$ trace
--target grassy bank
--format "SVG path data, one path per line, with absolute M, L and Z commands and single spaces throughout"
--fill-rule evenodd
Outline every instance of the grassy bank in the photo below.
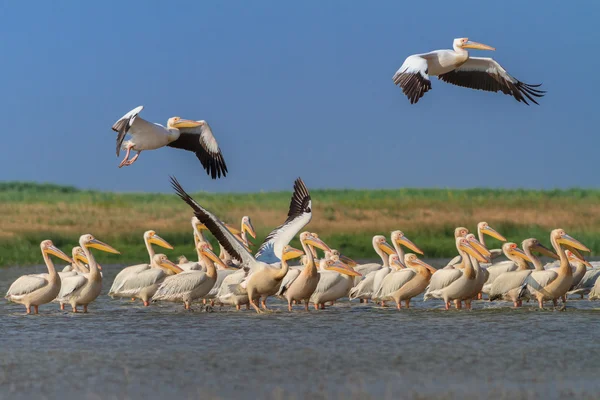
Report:
M 455 253 L 452 237 L 454 227 L 459 225 L 474 229 L 477 222 L 485 220 L 510 240 L 519 242 L 528 237 L 537 237 L 547 244 L 549 230 L 558 227 L 564 228 L 596 252 L 600 250 L 600 190 L 555 190 L 549 191 L 478 189 L 459 190 L 447 189 L 399 189 L 395 190 L 312 190 L 313 219 L 307 229 L 318 233 L 332 246 L 355 258 L 375 258 L 370 239 L 375 233 L 388 235 L 391 230 L 400 229 L 431 257 L 450 257 Z M 15 182 L 0 183 L 0 265 L 30 264 L 42 262 L 38 247 L 41 240 L 50 238 L 60 247 L 68 251 L 82 233 L 91 233 L 120 250 L 121 256 L 102 255 L 99 259 L 103 263 L 141 261 L 147 258 L 142 239 L 144 230 L 153 229 L 176 247 L 173 251 L 164 250 L 168 256 L 186 255 L 192 257 L 194 253 L 190 222 L 190 209 L 173 194 L 117 193 L 79 190 L 73 187 Z M 195 199 L 227 222 L 237 225 L 243 215 L 250 215 L 259 235 L 254 242 L 258 245 L 266 234 L 285 219 L 291 191 L 280 192 L 237 194 L 194 193 Z M 490 245 L 499 244 L 490 238 Z

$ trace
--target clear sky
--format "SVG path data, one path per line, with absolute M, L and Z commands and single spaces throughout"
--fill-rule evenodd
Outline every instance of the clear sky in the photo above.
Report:
M 600 187 L 598 171 L 600 110 L 598 104 L 600 58 L 598 24 L 600 2 L 532 1 L 446 1 L 434 2 L 410 1 L 142 1 L 4 1 L 0 3 L 0 53 L 2 57 L 0 87 L 0 117 L 4 125 L 0 155 L 0 180 L 31 180 L 118 191 L 169 191 L 168 175 L 176 175 L 188 190 L 229 191 L 290 190 L 294 179 L 300 175 L 310 188 L 483 187 Z M 539 106 L 526 106 L 505 95 L 464 89 L 432 79 L 433 90 L 413 106 L 392 82 L 392 76 L 408 55 L 451 47 L 454 37 L 465 37 L 497 47 L 497 52 L 472 51 L 475 56 L 494 56 L 514 77 L 528 83 L 542 83 L 548 93 Z M 164 124 L 170 116 L 208 120 L 220 144 L 230 171 L 226 179 L 211 181 L 192 153 L 171 149 L 144 152 L 134 166 L 118 169 L 112 124 L 127 111 L 144 104 L 143 118 Z

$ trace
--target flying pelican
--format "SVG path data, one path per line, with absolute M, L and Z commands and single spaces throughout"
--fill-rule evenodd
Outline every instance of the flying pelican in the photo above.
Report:
M 517 269 L 513 271 L 504 272 L 497 277 L 490 286 L 489 293 L 489 301 L 500 300 L 513 301 L 514 307 L 519 307 L 523 304 L 521 299 L 526 289 L 526 280 L 532 271 L 527 263 L 531 259 L 514 243 L 508 242 L 503 244 L 502 249 L 507 258 L 517 265 Z
M 77 305 L 83 305 L 83 313 L 87 313 L 88 304 L 95 300 L 100 293 L 102 286 L 102 277 L 94 257 L 89 248 L 94 248 L 102 251 L 116 254 L 120 254 L 116 249 L 100 241 L 90 234 L 85 234 L 80 237 L 79 244 L 82 248 L 91 272 L 67 278 L 62 282 L 64 295 L 58 301 L 70 304 L 74 313 L 77 313 Z
M 544 270 L 544 278 L 540 279 L 539 271 L 535 271 L 527 278 L 528 288 L 533 295 L 538 301 L 539 307 L 543 309 L 543 302 L 546 300 L 552 300 L 555 306 L 557 305 L 557 299 L 565 295 L 572 285 L 573 279 L 573 271 L 570 265 L 569 260 L 562 245 L 570 246 L 576 249 L 584 251 L 589 251 L 589 249 L 581 243 L 567 234 L 563 229 L 556 229 L 551 232 L 550 238 L 553 247 L 560 260 L 560 266 L 556 272 L 552 270 Z
M 129 277 L 134 276 L 150 269 L 155 252 L 152 245 L 153 244 L 169 249 L 174 249 L 171 245 L 162 238 L 153 230 L 149 230 L 144 233 L 143 238 L 149 257 L 149 264 L 140 264 L 127 267 L 121 270 L 114 279 L 110 289 L 108 295 L 112 297 L 131 297 L 119 291 Z M 135 298 L 131 299 L 135 301 Z
M 228 171 L 220 149 L 207 122 L 202 120 L 198 121 L 186 120 L 179 117 L 173 117 L 168 120 L 167 127 L 155 123 L 151 123 L 138 116 L 143 109 L 142 105 L 126 113 L 111 127 L 117 134 L 116 153 L 119 157 L 121 148 L 127 150 L 126 154 L 119 167 L 131 165 L 136 161 L 143 150 L 152 150 L 167 146 L 194 152 L 208 174 L 214 179 L 226 176 Z M 131 134 L 131 140 L 123 142 L 127 133 Z M 136 155 L 129 160 L 131 150 L 137 151 Z
M 432 276 L 437 270 L 428 264 L 418 259 L 415 254 L 409 253 L 404 256 L 404 264 L 408 267 L 391 273 L 385 277 L 376 296 L 382 300 L 391 299 L 395 301 L 398 310 L 401 310 L 401 301 L 404 300 L 406 308 L 410 308 L 410 300 L 424 291 L 428 285 Z
M 274 264 L 280 262 L 283 249 L 311 220 L 312 216 L 312 201 L 308 190 L 301 178 L 298 178 L 294 183 L 294 191 L 291 199 L 287 218 L 283 224 L 273 230 L 265 239 L 259 248 L 255 256 L 255 260 L 269 264 Z
M 393 77 L 394 84 L 399 85 L 412 104 L 417 103 L 424 94 L 432 88 L 429 76 L 437 76 L 441 81 L 464 87 L 493 92 L 499 91 L 512 96 L 518 101 L 529 105 L 528 100 L 538 105 L 534 97 L 544 97 L 545 91 L 537 89 L 540 85 L 526 84 L 509 75 L 501 65 L 491 58 L 471 57 L 466 49 L 495 50 L 495 48 L 479 43 L 470 41 L 466 38 L 458 38 L 453 40 L 453 50 L 438 50 L 427 53 L 411 55 L 404 62 Z
M 460 269 L 439 270 L 433 275 L 430 287 L 424 296 L 424 300 L 431 298 L 440 298 L 444 300 L 446 310 L 450 309 L 450 300 L 464 300 L 468 309 L 470 309 L 470 300 L 476 293 L 478 284 L 477 277 L 477 272 L 472 263 L 471 256 L 476 260 L 486 263 L 486 260 L 470 243 L 466 238 L 456 238 L 456 245 L 460 255 L 462 256 L 464 268 Z M 444 282 L 440 289 L 432 290 L 433 280 L 437 276 L 441 277 L 440 272 L 444 275 Z
M 330 251 L 328 246 L 309 232 L 304 232 L 300 235 L 300 239 L 306 258 L 306 262 L 303 269 L 295 276 L 297 277 L 284 286 L 282 281 L 281 295 L 288 301 L 288 310 L 292 312 L 292 301 L 304 301 L 305 305 L 305 310 L 309 311 L 309 300 L 316 288 L 320 279 L 320 275 L 316 267 L 314 257 L 309 245 L 318 247 L 325 251 Z
M 320 278 L 316 288 L 309 300 L 314 303 L 315 311 L 319 308 L 324 309 L 327 302 L 332 302 L 348 295 L 349 291 L 354 283 L 353 278 L 361 274 L 343 263 L 334 255 L 329 259 L 324 258 L 320 260 Z
M 60 290 L 61 286 L 61 280 L 49 255 L 53 255 L 70 263 L 74 262 L 68 256 L 54 245 L 51 240 L 43 240 L 40 245 L 43 258 L 48 270 L 48 274 L 36 274 L 24 275 L 18 278 L 9 288 L 5 298 L 12 302 L 25 305 L 27 314 L 31 314 L 31 306 L 34 306 L 34 313 L 38 315 L 38 306 L 49 303 L 56 297 Z
M 220 258 L 213 252 L 207 242 L 199 242 L 198 245 L 202 259 L 202 263 L 206 266 L 206 271 L 187 271 L 165 278 L 156 291 L 152 300 L 160 301 L 183 302 L 186 310 L 190 310 L 192 301 L 205 297 L 215 284 L 217 275 L 215 263 L 227 268 Z

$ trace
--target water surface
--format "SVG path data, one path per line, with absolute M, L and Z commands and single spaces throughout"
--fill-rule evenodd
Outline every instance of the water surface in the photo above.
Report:
M 532 304 L 513 310 L 508 303 L 474 302 L 474 310 L 444 311 L 442 302 L 415 300 L 412 310 L 398 310 L 343 301 L 323 311 L 306 313 L 301 308 L 288 314 L 285 304 L 277 300 L 269 300 L 275 313 L 260 315 L 247 311 L 238 312 L 225 308 L 209 313 L 200 311 L 186 312 L 180 304 L 156 304 L 146 308 L 129 300 L 113 300 L 103 294 L 85 315 L 59 311 L 57 303 L 41 306 L 39 316 L 25 316 L 23 306 L 5 302 L 0 307 L 0 330 L 2 341 L 0 353 L 0 398 L 21 399 L 37 398 L 86 399 L 198 398 L 337 399 L 471 399 L 487 397 L 496 399 L 573 398 L 600 399 L 600 303 L 579 300 L 569 301 L 566 311 L 539 311 Z M 12 281 L 22 274 L 44 272 L 45 266 L 0 269 L 0 291 L 4 294 Z M 106 294 L 119 267 L 107 265 L 104 270 Z

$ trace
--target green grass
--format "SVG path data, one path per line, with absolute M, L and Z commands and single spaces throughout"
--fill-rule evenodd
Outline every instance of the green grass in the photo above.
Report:
M 549 230 L 558 227 L 564 228 L 595 251 L 600 251 L 600 190 L 592 189 L 551 190 L 453 189 L 403 189 L 389 190 L 311 190 L 314 214 L 308 229 L 317 233 L 333 247 L 354 258 L 375 258 L 370 239 L 376 234 L 389 235 L 391 230 L 400 229 L 431 257 L 449 257 L 455 254 L 452 236 L 454 228 L 459 225 L 474 229 L 477 222 L 485 220 L 510 240 L 519 242 L 528 237 L 536 237 L 548 244 Z M 39 241 L 50 238 L 68 253 L 82 233 L 91 233 L 122 251 L 122 256 L 98 255 L 101 263 L 121 263 L 138 262 L 148 257 L 141 238 L 145 230 L 154 229 L 176 248 L 172 251 L 163 251 L 171 257 L 183 254 L 194 258 L 193 243 L 190 232 L 190 209 L 173 194 L 143 193 L 118 193 L 84 190 L 68 186 L 22 182 L 0 182 L 0 265 L 40 263 Z M 257 246 L 266 234 L 285 219 L 291 191 L 263 193 L 194 193 L 194 198 L 225 221 L 237 226 L 242 215 L 250 215 L 259 235 L 255 242 Z M 490 247 L 498 247 L 499 243 L 490 238 Z M 300 246 L 295 240 L 291 245 Z

